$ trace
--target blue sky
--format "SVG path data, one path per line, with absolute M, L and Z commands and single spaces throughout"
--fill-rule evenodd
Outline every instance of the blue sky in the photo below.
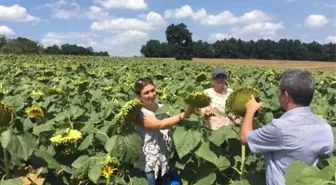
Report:
M 305 42 L 317 41 L 321 43 L 336 42 L 336 1 L 330 0 L 212 0 L 207 3 L 203 0 L 188 0 L 182 1 L 170 0 L 50 0 L 0 0 L 0 34 L 5 35 L 9 38 L 26 37 L 39 42 L 45 46 L 56 44 L 70 43 L 85 46 L 91 46 L 97 51 L 104 50 L 115 56 L 128 56 L 139 55 L 140 47 L 150 39 L 165 41 L 165 30 L 169 24 L 178 24 L 183 22 L 193 34 L 193 39 L 206 41 L 211 43 L 217 40 L 233 37 L 247 40 L 265 38 L 276 40 L 283 38 L 299 39 Z

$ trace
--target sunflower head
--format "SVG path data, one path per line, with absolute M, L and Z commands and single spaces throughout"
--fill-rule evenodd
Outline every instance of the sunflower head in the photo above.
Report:
M 115 157 L 113 157 L 108 154 L 107 154 L 102 162 L 102 165 L 105 166 L 119 166 L 120 164 L 117 158 Z
M 50 79 L 46 77 L 42 76 L 40 77 L 38 77 L 37 80 L 38 82 L 45 83 L 49 82 Z
M 36 96 L 39 97 L 44 96 L 44 93 L 40 90 L 33 90 L 30 95 L 32 96 Z
M 1 133 L 6 130 L 9 126 L 14 120 L 14 115 L 13 110 L 6 105 L 0 102 L 0 133 Z
M 143 106 L 142 102 L 138 99 L 133 99 L 129 101 L 121 108 L 121 109 L 119 113 L 114 118 L 117 124 L 124 128 L 125 127 L 127 127 L 127 124 L 130 123 L 134 122 L 141 111 L 142 106 Z
M 63 144 L 68 143 L 74 143 L 82 139 L 82 133 L 80 131 L 72 129 L 69 129 L 67 133 L 65 134 L 60 134 L 54 135 L 54 136 L 50 138 L 51 143 L 55 145 Z
M 253 94 L 257 100 L 258 101 L 259 101 L 260 95 L 260 91 L 256 89 L 252 88 L 239 88 L 241 89 L 234 90 L 229 96 L 226 101 L 226 107 L 228 107 L 227 111 L 232 113 L 237 116 L 243 117 L 244 116 L 246 111 L 245 104 L 251 99 L 251 95 Z
M 44 112 L 42 108 L 40 107 L 32 107 L 30 108 L 25 112 L 30 116 L 35 117 L 44 117 Z
M 105 178 L 109 178 L 114 172 L 118 171 L 118 166 L 119 168 L 120 164 L 117 158 L 115 157 L 113 157 L 108 154 L 104 157 L 104 158 L 102 162 L 102 165 L 103 169 L 102 174 Z
M 110 166 L 105 166 L 103 169 L 102 174 L 107 180 L 117 169 Z
M 211 98 L 204 92 L 192 92 L 191 94 L 190 92 L 184 100 L 185 103 L 193 107 L 198 108 L 202 108 L 206 107 L 211 104 Z
M 82 134 L 80 131 L 72 129 L 70 129 L 64 134 L 57 134 L 50 138 L 50 142 L 55 146 L 56 150 L 60 151 L 62 155 L 68 155 L 76 153 L 78 144 L 82 139 Z
M 52 95 L 59 94 L 63 93 L 63 90 L 59 87 L 55 86 L 51 86 L 53 87 L 50 87 L 45 90 L 48 94 Z

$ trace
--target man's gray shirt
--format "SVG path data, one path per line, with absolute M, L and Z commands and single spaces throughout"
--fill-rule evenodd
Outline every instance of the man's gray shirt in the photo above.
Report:
M 323 119 L 314 114 L 309 107 L 299 107 L 286 112 L 278 119 L 273 119 L 272 122 L 261 128 L 248 132 L 247 137 L 247 143 L 252 152 L 256 154 L 264 154 L 265 158 L 266 174 L 266 179 L 267 185 L 285 185 L 284 175 L 288 166 L 294 161 L 300 160 L 305 162 L 309 165 L 316 165 L 318 161 L 318 156 L 321 154 L 331 155 L 334 148 L 334 138 L 331 126 Z

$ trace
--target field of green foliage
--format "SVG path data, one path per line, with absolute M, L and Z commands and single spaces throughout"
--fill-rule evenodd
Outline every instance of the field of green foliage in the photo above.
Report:
M 114 118 L 126 102 L 134 98 L 133 87 L 135 80 L 140 77 L 152 77 L 157 88 L 158 100 L 166 105 L 157 113 L 168 112 L 172 116 L 188 106 L 182 101 L 189 92 L 202 91 L 211 86 L 210 75 L 216 64 L 195 63 L 188 61 L 178 61 L 142 58 L 114 58 L 106 57 L 1 55 L 0 60 L 0 145 L 0 185 L 21 185 L 29 174 L 38 174 L 45 184 L 114 184 L 145 185 L 146 181 L 133 166 L 137 160 L 141 147 L 141 138 L 134 130 L 132 122 L 122 133 Z M 171 148 L 171 160 L 173 167 L 181 171 L 180 176 L 184 185 L 223 185 L 227 184 L 244 185 L 265 185 L 265 176 L 263 156 L 252 154 L 247 147 L 241 146 L 238 136 L 239 125 L 224 127 L 214 132 L 205 127 L 200 115 L 193 115 L 173 128 Z M 279 107 L 277 86 L 281 69 L 232 65 L 222 65 L 229 73 L 229 87 L 235 89 L 242 87 L 253 87 L 261 90 L 261 99 L 264 103 L 264 112 L 257 120 L 262 124 L 266 124 L 273 118 L 279 117 L 283 112 Z M 312 72 L 317 82 L 312 108 L 315 113 L 328 120 L 336 136 L 336 74 L 329 72 Z M 323 165 L 316 167 L 309 167 L 299 162 L 295 163 L 288 168 L 286 179 L 288 185 L 297 184 L 301 185 L 311 183 L 321 185 L 336 184 L 336 159 L 335 155 L 329 158 L 323 157 Z M 225 150 L 219 146 L 225 139 L 229 144 L 229 149 Z M 25 167 L 25 174 L 19 174 Z

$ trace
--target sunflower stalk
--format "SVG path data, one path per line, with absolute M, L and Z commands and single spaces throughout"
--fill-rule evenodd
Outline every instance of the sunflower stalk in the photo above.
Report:
M 73 129 L 73 124 L 70 118 L 71 117 L 67 117 L 69 122 L 69 125 L 70 129 Z
M 244 180 L 243 179 L 245 175 L 245 167 L 246 151 L 246 147 L 247 146 L 243 145 L 241 147 L 241 157 L 242 159 L 240 173 L 241 171 L 240 176 L 240 180 Z
M 106 185 L 109 185 L 110 183 L 110 178 L 109 176 L 106 180 Z
M 198 120 L 198 124 L 199 122 L 198 128 L 201 128 L 203 125 L 201 121 L 200 115 L 198 114 L 197 113 Z
M 4 161 L 5 169 L 6 179 L 9 179 L 10 177 L 9 162 L 7 149 L 3 148 Z

